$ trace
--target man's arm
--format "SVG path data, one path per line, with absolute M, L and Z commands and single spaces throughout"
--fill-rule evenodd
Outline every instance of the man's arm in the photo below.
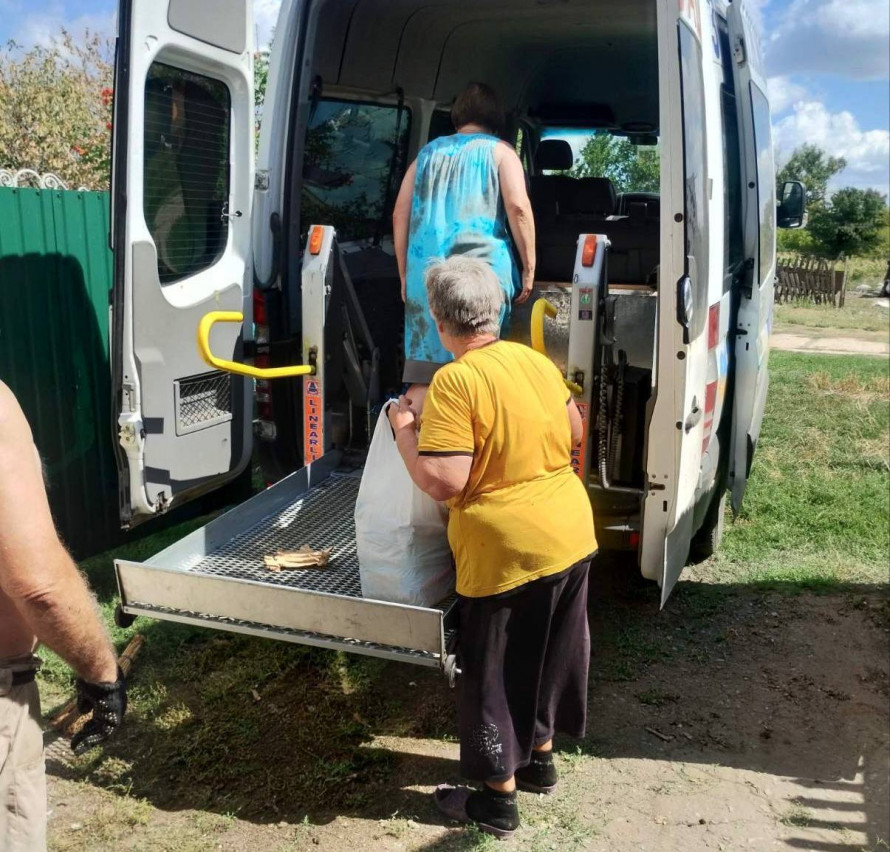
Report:
M 416 160 L 409 168 L 402 182 L 393 210 L 393 241 L 401 284 L 401 292 L 403 303 L 406 299 L 406 273 L 410 218 L 416 174 Z
M 520 160 L 515 151 L 504 142 L 497 146 L 498 167 L 501 192 L 511 232 L 522 262 L 522 290 L 515 300 L 520 304 L 527 301 L 533 290 L 536 262 L 535 224 L 531 204 L 526 187 L 524 171 Z
M 0 381 L 0 589 L 12 602 L 39 640 L 60 655 L 83 680 L 93 683 L 112 683 L 118 680 L 118 668 L 113 648 L 97 614 L 94 602 L 80 573 L 57 536 L 48 505 L 39 458 L 26 419 L 10 390 Z

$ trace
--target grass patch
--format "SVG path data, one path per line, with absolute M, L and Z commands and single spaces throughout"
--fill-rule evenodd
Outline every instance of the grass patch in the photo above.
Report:
M 780 817 L 780 821 L 784 826 L 793 827 L 805 828 L 810 826 L 813 819 L 812 815 L 807 809 L 800 805 L 795 803 L 790 806 Z
M 638 701 L 642 704 L 659 708 L 671 703 L 675 703 L 679 700 L 680 696 L 657 689 L 650 689 L 636 694 Z
M 848 293 L 844 308 L 836 308 L 830 305 L 819 305 L 804 303 L 775 305 L 775 330 L 796 331 L 800 332 L 802 328 L 835 330 L 838 336 L 848 335 L 852 331 L 858 331 L 879 333 L 886 337 L 890 331 L 890 310 L 877 305 L 874 298 L 862 298 Z
M 118 628 L 114 623 L 114 609 L 117 602 L 117 591 L 112 562 L 117 558 L 138 561 L 144 561 L 207 522 L 218 513 L 203 517 L 189 520 L 153 535 L 133 541 L 105 553 L 82 561 L 80 566 L 96 596 L 100 610 L 116 648 L 120 653 L 136 632 L 144 632 L 149 622 L 144 619 L 138 624 L 126 629 Z M 74 676 L 69 667 L 55 654 L 42 645 L 37 652 L 43 661 L 41 672 L 41 696 L 44 713 L 50 713 L 70 697 L 73 685 Z M 169 625 L 169 635 L 159 639 L 164 645 L 163 653 L 176 647 L 184 640 L 201 632 L 195 629 L 177 625 Z
M 887 262 L 885 258 L 877 257 L 873 258 L 863 257 L 855 257 L 848 260 L 847 271 L 847 281 L 848 289 L 864 284 L 868 285 L 875 289 L 879 288 L 883 280 L 887 267 Z
M 771 385 L 767 410 L 742 513 L 736 523 L 728 523 L 722 551 L 708 566 L 718 579 L 758 583 L 790 584 L 815 589 L 848 582 L 886 582 L 890 535 L 887 520 L 890 515 L 890 382 L 885 359 L 773 352 L 770 359 Z

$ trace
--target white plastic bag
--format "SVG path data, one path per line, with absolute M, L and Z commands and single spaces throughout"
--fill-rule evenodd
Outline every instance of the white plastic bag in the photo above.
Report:
M 411 479 L 397 448 L 384 405 L 372 438 L 355 508 L 355 524 L 362 593 L 364 598 L 432 607 L 449 595 L 454 589 L 454 573 L 447 536 L 448 509 L 421 491 Z

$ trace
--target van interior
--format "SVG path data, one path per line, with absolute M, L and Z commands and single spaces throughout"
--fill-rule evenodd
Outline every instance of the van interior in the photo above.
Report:
M 613 499 L 622 489 L 639 495 L 643 481 L 646 404 L 651 394 L 660 226 L 658 137 L 659 97 L 655 0 L 477 0 L 473 4 L 454 0 L 327 0 L 313 6 L 315 26 L 309 29 L 306 60 L 311 64 L 309 102 L 291 176 L 298 193 L 302 246 L 312 223 L 336 226 L 341 254 L 328 319 L 333 341 L 326 393 L 328 422 L 337 446 L 359 448 L 368 442 L 373 408 L 401 386 L 404 317 L 392 240 L 391 211 L 403 174 L 421 146 L 434 137 L 452 132 L 449 105 L 469 81 L 491 84 L 503 101 L 509 118 L 505 140 L 516 146 L 526 170 L 537 231 L 536 298 L 545 297 L 561 310 L 546 334 L 551 355 L 558 364 L 566 360 L 568 299 L 579 233 L 606 234 L 611 242 L 605 315 L 614 344 L 598 368 L 605 382 L 593 398 L 608 409 L 592 412 L 593 447 L 602 447 L 599 434 L 609 414 L 608 476 Z M 529 304 L 514 313 L 510 337 L 528 342 Z

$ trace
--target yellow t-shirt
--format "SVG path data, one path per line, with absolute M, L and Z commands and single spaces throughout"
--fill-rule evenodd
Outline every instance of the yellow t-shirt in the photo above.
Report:
M 449 540 L 457 564 L 457 593 L 470 597 L 494 595 L 567 568 L 596 551 L 592 512 L 586 490 L 570 465 L 571 429 L 566 407 L 570 396 L 556 367 L 546 358 L 525 345 L 501 341 L 468 353 L 436 372 L 424 402 L 418 448 L 421 455 L 472 455 L 473 461 L 466 489 L 450 501 Z

